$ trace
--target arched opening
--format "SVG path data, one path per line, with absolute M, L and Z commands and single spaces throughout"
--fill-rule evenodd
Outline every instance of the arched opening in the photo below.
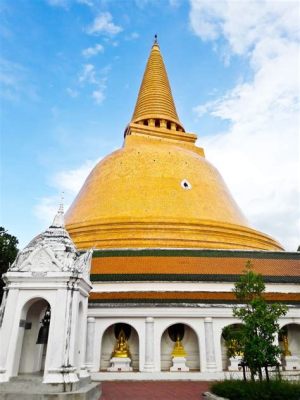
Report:
M 161 371 L 169 371 L 173 364 L 172 359 L 173 358 L 172 353 L 177 341 L 179 340 L 186 354 L 186 365 L 190 371 L 200 371 L 199 345 L 197 336 L 194 330 L 189 326 L 185 324 L 181 323 L 177 323 L 170 326 L 163 332 L 161 339 Z
M 243 326 L 242 324 L 232 324 L 223 328 L 221 338 L 221 343 L 222 365 L 222 370 L 225 371 L 230 370 L 235 371 L 233 370 L 238 370 L 238 364 L 242 356 L 242 354 L 240 346 L 241 330 Z
M 285 370 L 300 370 L 300 324 L 291 323 L 283 326 L 280 330 L 278 337 L 278 341 L 282 351 L 282 364 Z
M 39 298 L 32 300 L 23 307 L 22 316 L 19 324 L 21 349 L 19 356 L 19 362 L 18 373 L 21 374 L 41 373 L 44 371 L 47 352 L 48 335 L 50 328 L 51 309 L 49 303 L 43 299 Z
M 124 323 L 115 323 L 108 327 L 105 331 L 102 338 L 101 350 L 100 371 L 106 371 L 111 366 L 110 361 L 115 348 L 121 329 L 125 334 L 128 345 L 130 354 L 131 364 L 133 371 L 139 371 L 139 337 L 137 332 L 134 327 L 128 324 Z

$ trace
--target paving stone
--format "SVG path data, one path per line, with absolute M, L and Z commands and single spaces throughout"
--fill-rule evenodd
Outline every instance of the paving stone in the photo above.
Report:
M 119 381 L 117 382 L 102 382 L 102 395 L 101 400 L 201 400 L 205 398 L 201 395 L 208 390 L 212 382 L 171 381 L 155 381 L 151 382 L 147 381 L 132 382 L 124 381 Z

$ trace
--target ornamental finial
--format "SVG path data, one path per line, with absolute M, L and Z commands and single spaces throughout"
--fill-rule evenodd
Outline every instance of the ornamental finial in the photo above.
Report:
M 63 214 L 64 214 L 64 193 L 62 190 L 61 195 L 61 200 L 59 206 L 59 212 Z
M 64 226 L 64 203 L 63 205 L 64 199 L 64 192 L 62 192 L 61 195 L 61 202 L 60 202 L 58 211 L 54 218 L 53 222 L 51 226 L 54 227 L 58 227 L 63 228 Z
M 158 36 L 156 33 L 154 36 L 154 45 L 157 44 L 158 44 Z

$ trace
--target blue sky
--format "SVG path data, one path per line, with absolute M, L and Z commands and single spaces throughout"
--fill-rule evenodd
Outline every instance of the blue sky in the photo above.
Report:
M 299 241 L 299 150 L 297 139 L 299 132 L 299 111 L 296 106 L 299 89 L 299 51 L 298 2 L 247 1 L 243 2 L 191 0 L 26 0 L 2 0 L 0 7 L 1 65 L 1 224 L 20 239 L 21 248 L 35 235 L 49 225 L 63 190 L 66 205 L 70 204 L 93 165 L 101 158 L 122 145 L 123 131 L 131 117 L 145 65 L 154 37 L 157 32 L 179 115 L 187 131 L 198 133 L 198 144 L 205 148 L 208 159 L 218 167 L 234 196 L 253 226 L 275 237 L 291 250 L 295 250 Z

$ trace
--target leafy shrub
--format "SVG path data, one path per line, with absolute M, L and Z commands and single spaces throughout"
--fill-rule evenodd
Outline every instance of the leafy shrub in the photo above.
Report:
M 228 381 L 218 382 L 212 385 L 211 390 L 216 395 L 232 400 L 300 400 L 300 383 L 283 381 L 257 382 L 249 382 L 230 380 Z

